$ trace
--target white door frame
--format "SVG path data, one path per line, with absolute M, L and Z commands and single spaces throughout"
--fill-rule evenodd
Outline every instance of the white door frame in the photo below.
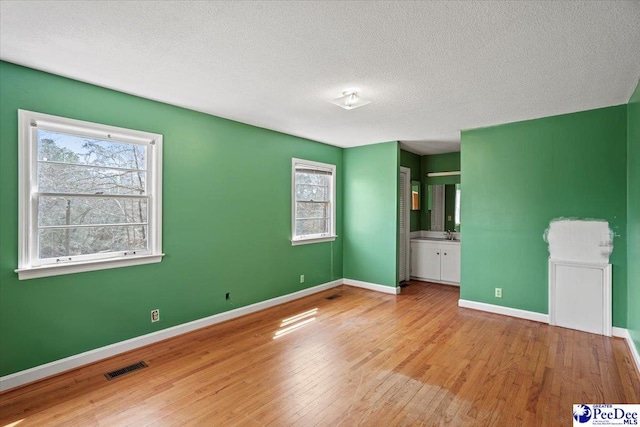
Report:
M 404 263 L 404 277 L 400 273 L 403 269 L 399 268 L 399 281 L 410 280 L 410 261 L 411 257 L 410 252 L 410 223 L 411 201 L 411 169 L 401 166 L 399 179 L 400 183 L 404 175 L 406 182 L 404 194 L 400 194 L 400 199 L 399 203 L 403 202 L 402 198 L 404 198 L 404 218 L 405 228 L 404 232 L 399 226 L 399 233 L 400 235 L 399 244 L 404 246 L 405 252 L 404 250 L 405 255 L 404 260 L 399 258 L 398 262 L 400 267 L 400 263 Z

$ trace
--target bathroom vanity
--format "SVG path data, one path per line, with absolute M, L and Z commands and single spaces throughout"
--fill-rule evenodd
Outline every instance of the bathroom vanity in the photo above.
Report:
M 460 241 L 429 237 L 421 237 L 411 239 L 411 278 L 459 286 L 460 280 Z

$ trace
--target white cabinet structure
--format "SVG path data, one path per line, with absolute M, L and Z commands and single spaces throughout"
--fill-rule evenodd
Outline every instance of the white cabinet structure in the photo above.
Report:
M 441 248 L 441 280 L 447 282 L 460 283 L 460 272 L 461 268 L 460 257 L 460 246 L 459 242 L 454 244 L 444 245 Z
M 459 285 L 460 281 L 460 242 L 452 241 L 441 241 L 425 239 L 411 239 L 411 277 L 413 278 L 443 283 Z

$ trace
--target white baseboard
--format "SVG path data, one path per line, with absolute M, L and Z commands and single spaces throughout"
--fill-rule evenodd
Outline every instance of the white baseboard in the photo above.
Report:
M 214 315 L 120 342 L 85 352 L 8 375 L 0 377 L 0 392 L 5 391 L 107 358 L 173 337 L 255 312 L 336 287 L 343 284 L 390 294 L 400 294 L 401 287 L 392 287 L 350 279 L 339 279 L 334 281 L 250 305 Z M 516 309 L 459 299 L 459 306 L 494 313 L 541 322 L 548 323 L 548 315 Z M 613 336 L 625 338 L 635 363 L 640 373 L 640 356 L 627 329 L 613 327 Z
M 410 279 L 420 281 L 432 283 L 445 285 L 454 286 L 459 288 L 460 287 L 460 283 L 444 281 L 440 280 L 436 280 L 418 277 L 416 276 L 410 276 Z
M 343 280 L 343 284 L 362 288 L 379 292 L 391 294 L 396 294 L 394 295 L 400 294 L 401 290 L 400 286 L 393 287 L 367 282 L 351 279 L 345 278 Z
M 151 344 L 222 322 L 278 305 L 335 287 L 343 284 L 344 278 L 333 281 L 289 294 L 235 309 L 144 335 L 85 352 L 1 377 L 0 378 L 0 392 L 4 391 L 39 380 L 104 359 Z
M 619 337 L 625 339 L 633 360 L 634 360 L 638 373 L 640 378 L 640 355 L 628 330 L 629 329 L 614 327 L 612 331 L 614 337 Z
M 458 302 L 459 307 L 467 308 L 504 315 L 545 323 L 549 323 L 549 316 L 545 314 L 506 307 L 483 303 L 460 299 Z M 612 329 L 612 336 L 625 339 L 630 352 L 639 373 L 640 373 L 640 355 L 632 339 L 628 330 L 624 328 L 614 327 Z
M 458 304 L 460 307 L 467 308 L 499 314 L 529 320 L 545 323 L 549 323 L 549 316 L 545 314 L 507 307 L 496 305 L 472 301 L 459 299 Z
M 627 329 L 623 328 L 616 327 L 612 327 L 612 336 L 615 337 L 623 338 L 627 339 L 631 339 L 631 338 Z

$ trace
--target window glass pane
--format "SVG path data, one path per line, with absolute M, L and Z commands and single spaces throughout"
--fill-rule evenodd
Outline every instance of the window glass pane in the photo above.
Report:
M 109 141 L 44 130 L 38 130 L 38 161 L 61 162 L 67 163 L 130 169 L 146 169 L 146 146 L 113 141 Z
M 108 226 L 104 227 L 86 227 L 66 229 L 39 229 L 39 259 L 66 256 L 72 256 L 121 251 L 142 250 L 147 248 L 147 226 Z
M 329 175 L 320 175 L 308 173 L 296 172 L 295 176 L 296 190 L 296 200 L 315 201 L 329 201 L 330 197 L 330 188 L 332 177 Z
M 460 189 L 456 189 L 455 202 L 455 214 L 454 212 L 455 219 L 455 226 L 460 225 L 460 207 L 461 195 L 461 191 Z
M 313 184 L 328 185 L 331 180 L 331 173 L 322 171 L 315 171 L 308 169 L 296 169 L 296 183 L 301 184 Z
M 329 201 L 329 188 L 326 186 L 322 186 L 310 184 L 296 184 L 296 200 L 313 201 Z
M 299 236 L 328 233 L 328 227 L 329 221 L 325 219 L 296 219 L 296 235 Z
M 300 202 L 296 202 L 296 219 L 327 219 L 329 216 L 329 203 L 322 203 Z
M 146 171 L 126 171 L 114 169 L 88 167 L 80 165 L 38 162 L 38 192 L 47 192 L 79 193 L 90 194 L 114 194 L 137 195 L 145 194 L 146 182 Z
M 148 215 L 148 204 L 146 199 L 91 198 L 75 197 L 58 197 L 40 196 L 38 202 L 38 226 L 82 225 L 93 224 L 147 223 Z
M 333 168 L 329 165 L 324 166 L 301 162 L 295 164 L 294 169 L 294 238 L 322 235 L 329 235 L 332 231 L 332 218 L 333 214 L 332 197 L 334 183 Z

